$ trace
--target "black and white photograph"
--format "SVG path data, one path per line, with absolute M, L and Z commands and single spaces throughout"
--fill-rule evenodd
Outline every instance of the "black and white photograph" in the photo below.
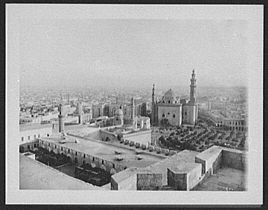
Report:
M 259 5 L 123 5 L 66 4 L 6 4 L 6 197 L 7 203 L 48 204 L 145 204 L 150 205 L 167 204 L 262 204 L 263 144 L 262 85 L 263 55 L 263 7 Z

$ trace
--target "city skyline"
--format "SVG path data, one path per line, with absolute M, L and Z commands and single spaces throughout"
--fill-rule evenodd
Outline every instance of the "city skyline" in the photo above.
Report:
M 22 20 L 20 31 L 20 61 L 21 66 L 20 75 L 20 87 L 29 86 L 38 87 L 91 87 L 95 86 L 102 87 L 113 87 L 117 88 L 128 87 L 151 88 L 153 83 L 160 88 L 164 88 L 172 86 L 189 86 L 189 74 L 194 68 L 198 77 L 197 86 L 221 86 L 225 87 L 236 86 L 247 86 L 246 49 L 247 40 L 246 33 L 247 22 L 236 20 L 134 20 L 127 19 L 111 20 L 59 20 L 51 21 L 43 20 Z

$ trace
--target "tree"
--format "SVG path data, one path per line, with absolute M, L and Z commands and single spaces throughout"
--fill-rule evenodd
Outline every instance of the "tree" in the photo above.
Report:
M 164 118 L 166 119 L 162 119 L 160 122 L 160 125 L 164 127 L 168 127 L 170 125 L 168 121 L 168 119 Z
M 121 133 L 120 132 L 117 136 L 117 138 L 119 141 L 123 138 L 123 134 Z
M 164 136 L 162 136 L 159 138 L 159 142 L 164 145 L 166 144 L 166 142 Z

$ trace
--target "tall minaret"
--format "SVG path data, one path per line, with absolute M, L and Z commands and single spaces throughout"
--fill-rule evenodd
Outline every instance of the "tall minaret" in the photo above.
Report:
M 63 109 L 62 104 L 59 104 L 58 110 L 59 112 L 58 118 L 59 122 L 59 133 L 64 133 L 64 120 Z
M 151 118 L 152 122 L 150 123 L 154 124 L 155 118 L 154 114 L 155 116 L 155 92 L 154 94 L 155 90 L 155 84 L 153 84 L 152 93 L 152 99 L 151 114 Z
M 134 99 L 132 96 L 131 101 L 131 120 L 135 121 L 134 120 L 135 114 L 135 108 Z
M 196 100 L 196 81 L 195 76 L 195 72 L 193 69 L 192 73 L 192 77 L 190 81 L 191 81 L 190 88 L 190 102 L 191 104 L 195 104 Z

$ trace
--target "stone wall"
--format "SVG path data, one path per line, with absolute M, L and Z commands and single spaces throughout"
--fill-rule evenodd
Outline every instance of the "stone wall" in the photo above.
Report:
M 212 169 L 211 167 L 212 171 L 211 170 L 212 174 L 215 174 L 218 170 L 218 169 L 222 167 L 222 156 L 223 152 L 220 152 L 219 155 L 212 164 Z
M 136 142 L 142 144 L 144 144 L 148 146 L 151 142 L 151 130 L 146 130 L 148 131 L 142 131 L 128 134 L 124 134 L 123 137 L 123 138 L 128 140 L 130 141 L 134 141 L 136 144 Z
M 187 174 L 185 173 L 177 173 L 168 168 L 167 177 L 168 185 L 175 188 L 177 190 L 187 190 Z
M 188 176 L 187 180 L 187 190 L 191 190 L 193 188 L 201 181 L 202 175 L 202 165 L 200 164 L 198 165 L 186 175 Z
M 218 170 L 216 169 L 220 168 L 222 160 L 222 148 L 217 146 L 214 146 L 198 154 L 195 158 L 195 162 L 197 163 L 201 163 L 202 165 L 202 174 L 207 173 L 213 174 L 214 172 L 214 170 L 212 169 Z
M 102 130 L 99 131 L 99 132 L 101 140 L 105 141 L 110 140 L 117 140 L 117 138 L 116 134 L 113 133 L 108 131 Z
M 113 170 L 117 173 L 125 169 L 125 166 L 118 164 L 112 162 L 98 157 L 87 154 L 81 153 L 83 152 L 76 151 L 60 145 L 54 144 L 50 142 L 42 141 L 40 139 L 39 144 L 42 148 L 49 150 L 47 151 L 52 151 L 57 154 L 63 154 L 70 158 L 73 163 L 80 165 L 88 163 L 89 164 L 93 163 L 99 168 L 104 168 L 105 166 L 105 170 L 108 172 L 112 172 L 110 171 Z
M 162 174 L 158 173 L 138 173 L 137 176 L 137 190 L 159 190 L 159 189 L 162 185 Z
M 111 178 L 111 190 L 118 190 L 118 184 L 113 178 L 112 176 Z
M 19 150 L 20 148 L 20 152 L 26 152 L 30 150 L 34 150 L 33 149 L 38 147 L 39 143 L 37 139 L 36 140 L 22 144 L 21 143 Z
M 196 163 L 200 163 L 201 165 L 201 170 L 202 174 L 205 174 L 206 172 L 206 161 L 200 158 L 196 157 L 195 156 L 195 161 Z
M 223 150 L 222 160 L 223 158 L 222 165 L 223 167 L 227 167 L 234 168 L 240 170 L 245 170 L 246 166 L 246 154 L 240 151 L 227 150 Z
M 111 190 L 137 190 L 137 176 L 135 172 L 134 174 L 130 175 L 127 179 L 123 180 L 118 183 L 115 181 L 113 177 L 111 177 Z
M 34 129 L 24 130 L 20 131 L 20 137 L 19 144 L 30 143 L 28 142 L 37 141 L 35 140 L 41 137 L 43 137 L 50 136 L 52 133 L 52 125 L 48 125 L 50 126 L 43 126 L 45 127 L 39 126 L 42 128 L 38 129 Z

